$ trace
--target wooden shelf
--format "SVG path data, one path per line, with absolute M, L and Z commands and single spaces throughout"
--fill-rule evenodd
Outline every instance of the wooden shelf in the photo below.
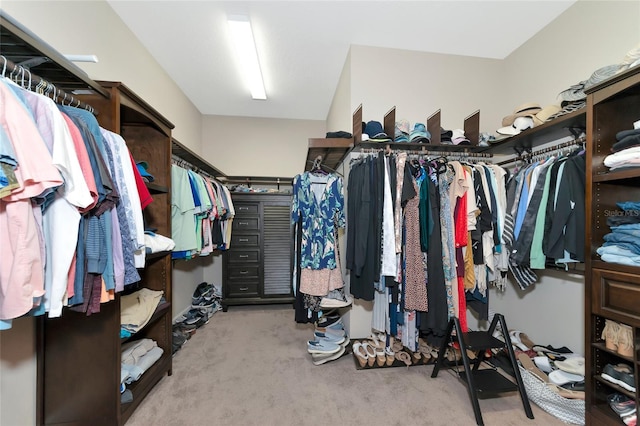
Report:
M 593 182 L 611 182 L 619 180 L 636 179 L 640 178 L 640 167 L 636 168 L 621 170 L 617 170 L 609 171 L 605 173 L 598 174 L 593 176 Z
M 165 301 L 158 304 L 154 313 L 145 326 L 137 332 L 126 338 L 121 338 L 121 344 L 123 344 L 138 337 L 143 333 L 146 328 L 150 327 L 166 313 L 170 310 L 171 306 L 170 302 Z
M 592 269 L 599 269 L 609 271 L 619 272 L 636 275 L 640 275 L 640 266 L 633 266 L 610 262 L 606 262 L 601 260 L 592 260 Z
M 354 138 L 310 138 L 308 141 L 308 148 L 304 171 L 308 171 L 312 169 L 313 164 L 317 157 L 321 157 L 321 164 L 332 171 L 336 171 L 337 168 L 342 162 L 346 156 L 354 146 Z
M 486 147 L 482 147 L 484 151 L 489 151 L 495 154 L 506 155 L 531 150 L 535 147 L 569 136 L 576 136 L 571 132 L 578 128 L 584 131 L 586 127 L 586 108 L 581 109 L 557 118 L 541 125 L 524 131 L 518 135 L 512 136 L 501 140 Z
M 615 351 L 606 348 L 604 341 L 599 341 L 597 342 L 592 342 L 591 345 L 592 347 L 609 353 L 613 355 L 621 358 L 624 359 L 630 363 L 634 363 L 634 361 L 633 357 L 630 357 L 622 355 Z
M 146 182 L 146 186 L 149 190 L 151 194 L 164 194 L 169 193 L 169 188 L 165 186 L 156 184 L 151 182 Z
M 122 419 L 121 424 L 124 424 L 130 417 L 145 397 L 151 390 L 164 376 L 164 372 L 171 369 L 172 354 L 170 349 L 164 351 L 161 357 L 141 376 L 139 380 L 127 386 L 130 389 L 133 395 L 133 401 L 127 404 L 123 404 L 120 406 Z

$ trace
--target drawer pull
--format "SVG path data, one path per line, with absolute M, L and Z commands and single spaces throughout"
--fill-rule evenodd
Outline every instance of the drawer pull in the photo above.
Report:
M 246 291 L 250 288 L 246 287 L 242 287 L 238 289 L 241 291 Z
M 239 241 L 242 242 L 247 242 L 250 240 L 247 238 L 239 238 Z
M 242 275 L 245 275 L 249 273 L 249 271 L 246 270 L 238 272 Z
M 249 208 L 247 207 L 239 207 L 239 210 L 247 210 L 248 212 Z
M 247 226 L 250 224 L 247 222 L 239 222 L 239 225 L 243 225 Z
M 248 255 L 239 255 L 239 258 L 247 258 L 250 256 Z

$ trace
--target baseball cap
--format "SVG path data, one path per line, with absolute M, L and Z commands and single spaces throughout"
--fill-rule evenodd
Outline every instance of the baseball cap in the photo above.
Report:
M 148 163 L 144 161 L 141 161 L 136 163 L 136 164 L 139 174 L 149 182 L 153 182 L 154 180 L 154 176 L 149 173 L 148 170 Z
M 469 139 L 465 137 L 465 135 L 464 130 L 460 129 L 456 129 L 452 130 L 452 135 L 451 139 L 454 145 L 469 145 L 471 144 Z
M 413 143 L 430 143 L 431 139 L 431 134 L 427 131 L 426 126 L 422 123 L 415 123 L 412 131 L 410 135 L 409 141 Z
M 369 121 L 366 125 L 364 133 L 369 136 L 369 140 L 378 141 L 390 141 L 389 136 L 385 133 L 381 123 L 377 121 Z

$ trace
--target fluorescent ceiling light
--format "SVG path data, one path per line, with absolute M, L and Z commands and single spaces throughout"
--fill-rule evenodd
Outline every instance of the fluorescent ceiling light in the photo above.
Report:
M 253 99 L 257 99 L 266 100 L 266 94 L 264 86 L 259 62 L 249 19 L 245 16 L 229 16 L 228 21 L 232 36 L 234 40 L 236 53 L 242 73 L 250 89 L 251 93 Z

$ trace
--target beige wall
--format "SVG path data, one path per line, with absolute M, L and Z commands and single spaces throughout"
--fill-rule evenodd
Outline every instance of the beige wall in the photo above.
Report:
M 327 118 L 327 122 L 326 127 L 328 131 L 343 131 L 352 132 L 352 117 L 353 111 L 351 107 L 351 54 L 349 50 L 332 101 Z
M 593 71 L 604 66 L 621 62 L 627 52 L 640 44 L 640 1 L 592 1 L 580 0 L 513 53 L 505 61 L 505 86 L 509 88 L 506 93 L 503 115 L 507 115 L 516 106 L 526 102 L 539 102 L 542 106 L 558 102 L 557 95 L 572 85 L 589 78 Z
M 363 120 L 367 122 L 371 120 L 382 121 L 386 113 L 395 105 L 397 119 L 408 119 L 410 123 L 421 122 L 426 124 L 427 117 L 437 110 L 441 108 L 442 126 L 448 129 L 462 128 L 465 117 L 480 109 L 480 131 L 493 131 L 498 117 L 496 111 L 500 105 L 504 103 L 504 91 L 495 89 L 500 87 L 504 77 L 504 62 L 499 60 L 381 48 L 358 46 L 351 46 L 351 106 L 353 111 L 359 104 L 363 104 Z
M 272 119 L 245 117 L 216 116 L 209 115 L 203 116 L 202 125 L 203 142 L 202 147 L 202 154 L 210 163 L 229 176 L 247 176 L 292 177 L 304 170 L 309 138 L 323 138 L 326 132 L 325 122 L 317 120 Z

